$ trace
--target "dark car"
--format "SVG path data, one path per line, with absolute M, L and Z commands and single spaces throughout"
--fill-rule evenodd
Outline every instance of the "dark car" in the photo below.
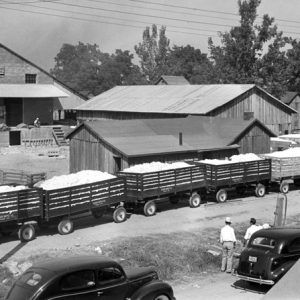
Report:
M 263 229 L 256 232 L 252 235 L 247 246 L 241 254 L 239 263 L 236 274 L 239 278 L 251 282 L 269 285 L 275 284 L 294 264 L 300 257 L 300 228 L 288 228 L 284 227 L 282 228 L 277 228 Z
M 55 259 L 47 262 L 37 264 L 26 271 L 14 284 L 6 296 L 5 300 L 57 300 L 61 299 L 68 300 L 90 300 L 94 299 L 109 300 L 175 300 L 172 287 L 168 284 L 159 280 L 157 273 L 152 267 L 135 268 L 125 272 L 123 268 L 116 262 L 108 258 L 101 256 L 82 256 L 76 257 Z

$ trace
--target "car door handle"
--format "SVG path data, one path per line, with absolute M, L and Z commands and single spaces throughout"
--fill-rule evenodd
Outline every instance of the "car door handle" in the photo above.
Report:
M 104 292 L 102 291 L 98 291 L 97 294 L 97 296 L 101 296 Z

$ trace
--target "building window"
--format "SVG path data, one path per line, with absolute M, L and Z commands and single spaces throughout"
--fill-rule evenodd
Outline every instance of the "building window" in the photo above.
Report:
M 25 83 L 36 83 L 36 80 L 37 74 L 25 74 Z
M 5 67 L 0 67 L 0 77 L 4 77 L 5 75 Z

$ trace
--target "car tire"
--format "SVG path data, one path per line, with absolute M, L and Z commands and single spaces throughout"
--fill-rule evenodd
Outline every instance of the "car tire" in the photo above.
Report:
M 125 208 L 122 206 L 120 206 L 116 208 L 113 213 L 113 219 L 115 223 L 121 223 L 125 221 L 126 221 L 127 217 L 127 213 Z
M 145 216 L 154 216 L 156 213 L 157 208 L 155 202 L 153 201 L 149 201 L 145 203 L 143 211 L 144 211 Z
M 62 219 L 59 223 L 57 227 L 58 229 L 59 234 L 64 235 L 66 235 L 72 233 L 74 229 L 74 225 L 72 220 L 68 219 Z
M 266 187 L 262 184 L 259 183 L 259 185 L 258 183 L 255 189 L 255 195 L 258 197 L 264 197 L 266 192 Z
M 34 239 L 36 234 L 35 227 L 31 224 L 25 224 L 21 226 L 18 232 L 18 236 L 21 242 L 28 242 Z
M 287 194 L 289 191 L 289 183 L 285 181 L 282 181 L 280 185 L 280 192 L 284 194 Z
M 191 197 L 189 199 L 189 206 L 192 208 L 196 208 L 200 206 L 201 202 L 201 198 L 199 194 L 197 193 L 192 193 Z
M 227 200 L 227 191 L 224 189 L 220 189 L 216 194 L 216 201 L 219 203 L 225 203 Z

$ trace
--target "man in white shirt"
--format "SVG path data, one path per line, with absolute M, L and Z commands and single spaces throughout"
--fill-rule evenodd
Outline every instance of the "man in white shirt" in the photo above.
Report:
M 226 217 L 225 221 L 225 225 L 221 230 L 220 237 L 220 241 L 222 245 L 222 260 L 221 271 L 224 272 L 231 273 L 232 271 L 232 262 L 233 254 L 236 243 L 236 239 L 235 235 L 234 230 L 231 226 L 231 221 L 230 217 Z
M 256 224 L 256 220 L 255 218 L 251 218 L 250 221 L 250 226 L 247 230 L 244 237 L 244 246 L 247 246 L 248 243 L 250 238 L 251 238 L 252 234 L 262 228 L 261 226 L 257 226 Z

